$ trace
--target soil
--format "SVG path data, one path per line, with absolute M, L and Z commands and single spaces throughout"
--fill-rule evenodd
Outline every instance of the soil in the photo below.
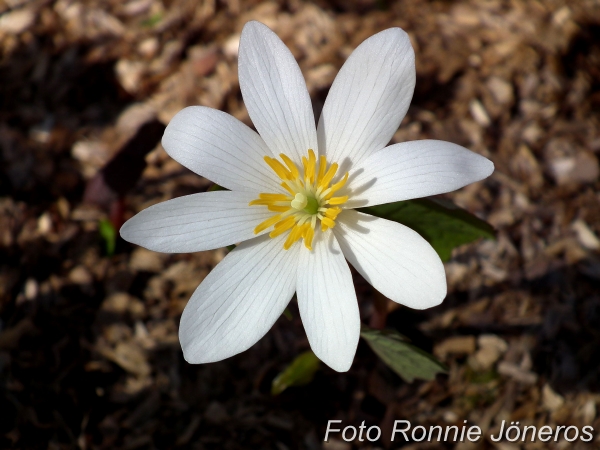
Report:
M 3 0 L 0 7 L 0 448 L 31 449 L 377 449 L 592 449 L 600 447 L 600 201 L 600 6 L 595 0 L 412 0 L 290 1 L 199 0 Z M 456 249 L 446 267 L 450 293 L 441 306 L 424 311 L 392 307 L 386 322 L 449 366 L 449 373 L 430 381 L 403 382 L 361 342 L 350 372 L 340 374 L 322 365 L 311 383 L 271 396 L 271 382 L 308 344 L 294 301 L 290 306 L 292 320 L 282 317 L 260 342 L 240 355 L 218 363 L 194 366 L 184 362 L 176 331 L 181 313 L 193 290 L 226 253 L 226 249 L 198 253 L 168 255 L 151 252 L 118 239 L 112 255 L 101 235 L 102 222 L 117 226 L 140 210 L 166 199 L 206 190 L 212 185 L 169 158 L 158 141 L 173 114 L 191 104 L 222 109 L 250 125 L 237 80 L 237 48 L 243 23 L 255 19 L 269 25 L 292 50 L 307 80 L 317 118 L 338 68 L 362 39 L 395 25 L 408 31 L 416 52 L 417 82 L 412 106 L 392 142 L 427 138 L 452 141 L 492 159 L 497 169 L 490 178 L 444 196 L 495 226 L 498 239 L 479 241 Z M 477 424 L 485 435 L 478 443 L 389 441 L 394 420 L 410 420 L 413 426 Z M 594 427 L 594 441 L 492 442 L 504 419 L 523 425 Z M 339 434 L 324 444 L 325 430 L 329 419 L 342 419 L 344 425 L 378 425 L 382 430 L 381 440 L 345 442 Z M 377 293 L 354 273 L 363 321 L 369 322 Z

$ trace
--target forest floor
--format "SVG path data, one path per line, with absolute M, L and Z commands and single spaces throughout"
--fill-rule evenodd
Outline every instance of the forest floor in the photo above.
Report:
M 600 209 L 600 6 L 593 0 L 334 1 L 154 0 L 5 0 L 0 3 L 0 421 L 0 448 L 37 449 L 367 449 L 592 449 L 600 447 Z M 447 364 L 450 372 L 431 381 L 403 382 L 361 342 L 351 370 L 339 374 L 322 364 L 313 382 L 272 397 L 269 390 L 274 376 L 309 346 L 295 303 L 290 304 L 292 319 L 281 318 L 261 341 L 246 352 L 219 363 L 192 366 L 184 361 L 177 335 L 180 314 L 197 285 L 224 256 L 226 250 L 170 255 L 151 252 L 118 239 L 111 255 L 100 232 L 102 220 L 119 223 L 151 204 L 208 189 L 212 185 L 169 158 L 158 141 L 173 114 L 191 104 L 222 109 L 250 125 L 237 79 L 237 49 L 242 25 L 253 18 L 267 24 L 286 42 L 301 66 L 318 117 L 328 90 L 341 64 L 362 40 L 383 29 L 398 25 L 409 33 L 416 52 L 417 80 L 413 103 L 392 142 L 429 138 L 454 142 L 492 159 L 497 169 L 490 178 L 445 196 L 496 227 L 497 240 L 483 240 L 457 249 L 445 265 L 450 294 L 440 306 L 424 311 L 396 308 L 386 322 Z M 404 419 L 416 426 L 477 424 L 485 434 L 479 442 L 389 442 L 394 421 Z M 594 427 L 594 441 L 506 442 L 491 441 L 504 419 L 521 425 Z M 328 419 L 342 419 L 346 425 L 378 425 L 383 431 L 380 441 L 347 443 L 339 435 L 323 444 Z M 363 321 L 372 315 L 373 289 L 354 273 Z

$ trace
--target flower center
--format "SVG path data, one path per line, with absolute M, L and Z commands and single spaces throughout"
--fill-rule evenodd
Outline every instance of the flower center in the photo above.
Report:
M 273 226 L 273 230 L 268 234 L 273 238 L 289 231 L 289 234 L 284 244 L 284 249 L 289 249 L 298 239 L 303 239 L 306 247 L 311 251 L 316 225 L 320 222 L 322 232 L 335 226 L 335 220 L 342 210 L 339 205 L 343 204 L 348 200 L 348 196 L 335 197 L 334 194 L 344 186 L 348 178 L 348 172 L 338 183 L 330 184 L 337 173 L 338 163 L 328 164 L 325 156 L 320 156 L 318 163 L 313 149 L 308 149 L 308 157 L 302 157 L 302 173 L 292 160 L 284 154 L 280 154 L 283 164 L 277 159 L 265 156 L 264 159 L 282 181 L 281 185 L 288 193 L 260 193 L 258 199 L 252 201 L 248 205 L 266 206 L 269 210 L 278 213 L 257 226 L 253 232 L 257 234 Z

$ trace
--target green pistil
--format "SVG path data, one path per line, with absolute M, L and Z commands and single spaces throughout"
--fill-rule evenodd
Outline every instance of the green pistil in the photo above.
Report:
M 312 197 L 307 196 L 307 202 L 306 207 L 302 210 L 305 212 L 309 214 L 313 215 L 317 214 L 319 207 L 319 205 L 316 199 Z

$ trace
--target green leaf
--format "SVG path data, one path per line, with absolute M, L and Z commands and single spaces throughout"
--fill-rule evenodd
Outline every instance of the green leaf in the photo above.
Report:
M 225 188 L 217 184 L 213 183 L 208 189 L 207 192 L 220 191 L 228 191 Z
M 290 308 L 286 308 L 283 313 L 283 315 L 288 321 L 292 321 L 293 319 L 293 315 L 289 309 Z
M 115 251 L 117 232 L 114 226 L 110 220 L 104 219 L 99 222 L 99 232 L 101 236 L 105 243 L 105 248 L 107 256 L 112 256 Z
M 290 386 L 300 386 L 308 384 L 313 378 L 320 365 L 320 362 L 313 352 L 309 350 L 296 357 L 288 367 L 274 378 L 271 391 L 272 395 L 278 395 Z
M 491 225 L 449 201 L 440 199 L 417 199 L 374 206 L 359 209 L 359 211 L 375 216 L 394 221 L 405 225 L 416 231 L 431 244 L 443 261 L 450 259 L 452 250 L 456 247 L 474 241 L 479 238 L 495 239 L 495 231 Z
M 378 330 L 372 329 L 363 325 L 361 329 L 361 335 L 367 342 L 371 348 L 382 360 L 387 365 L 397 374 L 407 382 L 412 382 L 416 378 L 427 380 L 433 380 L 438 373 L 447 373 L 447 368 L 430 354 L 408 343 L 406 338 L 396 331 L 390 330 Z

